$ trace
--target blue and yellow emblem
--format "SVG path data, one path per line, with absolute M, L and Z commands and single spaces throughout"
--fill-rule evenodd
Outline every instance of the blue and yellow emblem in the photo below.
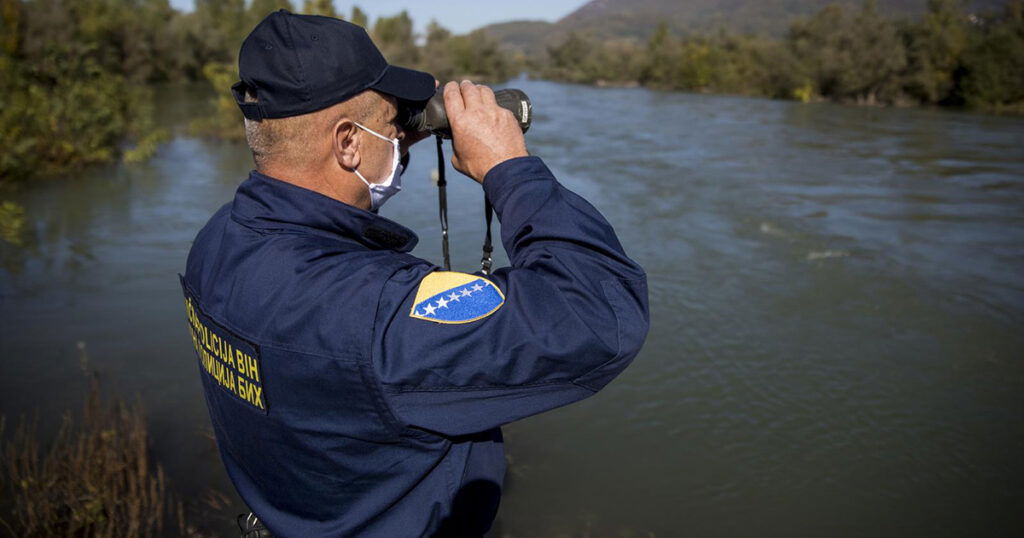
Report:
M 445 324 L 456 324 L 473 322 L 491 315 L 501 307 L 505 299 L 501 291 L 491 282 L 478 276 L 459 272 L 434 272 L 427 275 L 420 283 L 414 302 L 414 306 L 410 314 L 411 317 Z

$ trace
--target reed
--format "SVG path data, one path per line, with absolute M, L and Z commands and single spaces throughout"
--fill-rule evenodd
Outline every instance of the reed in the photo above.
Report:
M 181 537 L 189 534 L 182 503 L 174 501 L 168 491 L 166 476 L 161 466 L 151 461 L 148 448 L 149 438 L 143 408 L 139 402 L 129 405 L 116 400 L 109 404 L 103 403 L 95 374 L 88 373 L 89 388 L 80 417 L 76 420 L 70 412 L 65 413 L 55 438 L 49 443 L 40 442 L 38 419 L 22 420 L 9 439 L 4 433 L 5 421 L 0 418 L 0 461 L 4 462 L 0 475 L 0 486 L 10 494 L 5 503 L 11 507 L 0 521 L 0 527 L 13 536 L 36 537 L 66 536 L 101 537 L 149 537 L 162 535 L 168 522 L 176 523 Z

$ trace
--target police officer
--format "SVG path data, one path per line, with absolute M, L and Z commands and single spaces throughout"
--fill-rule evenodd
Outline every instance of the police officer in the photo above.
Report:
M 638 352 L 649 328 L 645 273 L 625 253 L 609 223 L 587 202 L 561 185 L 539 158 L 528 156 L 522 134 L 512 114 L 496 105 L 492 90 L 466 82 L 444 86 L 445 104 L 452 128 L 455 168 L 482 185 L 502 225 L 502 241 L 512 265 L 488 275 L 448 272 L 409 253 L 418 241 L 413 232 L 376 212 L 399 188 L 408 146 L 423 135 L 404 134 L 394 120 L 402 102 L 428 100 L 437 85 L 431 75 L 388 65 L 362 28 L 340 20 L 278 11 L 265 18 L 242 43 L 239 65 L 241 81 L 232 88 L 243 114 L 256 168 L 195 238 L 182 279 L 190 333 L 220 454 L 232 482 L 254 513 L 274 535 L 304 537 L 373 536 L 480 536 L 490 528 L 499 500 L 505 465 L 500 425 L 590 397 L 624 369 Z

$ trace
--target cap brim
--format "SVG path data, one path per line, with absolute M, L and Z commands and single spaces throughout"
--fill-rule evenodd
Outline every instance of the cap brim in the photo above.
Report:
M 425 101 L 431 98 L 435 93 L 436 86 L 434 77 L 428 73 L 392 65 L 388 65 L 381 77 L 369 87 L 400 99 L 410 101 Z

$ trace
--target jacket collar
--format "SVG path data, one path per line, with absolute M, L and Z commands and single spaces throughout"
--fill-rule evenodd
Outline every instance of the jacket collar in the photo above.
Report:
M 384 249 L 405 252 L 411 251 L 419 240 L 414 232 L 399 224 L 384 217 L 338 201 L 310 190 L 265 175 L 253 170 L 248 177 L 238 188 L 231 206 L 232 219 L 248 227 L 264 231 L 287 230 L 305 231 L 313 234 L 333 236 L 355 241 L 371 249 L 378 250 Z

